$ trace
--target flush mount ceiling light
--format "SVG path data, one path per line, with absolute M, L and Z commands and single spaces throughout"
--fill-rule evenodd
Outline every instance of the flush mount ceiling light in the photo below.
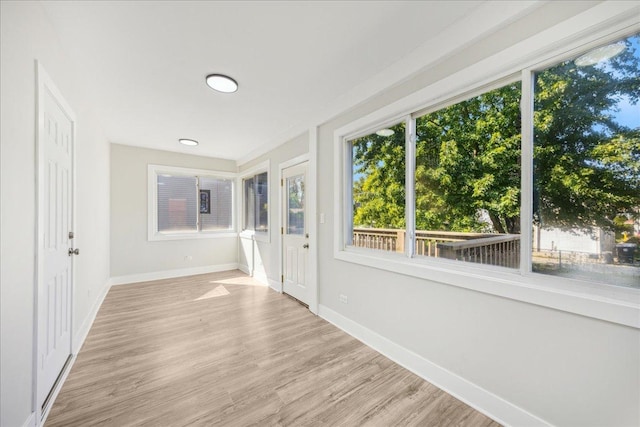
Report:
M 228 76 L 220 74 L 211 74 L 206 77 L 206 82 L 209 87 L 217 91 L 225 93 L 232 93 L 238 91 L 238 84 L 235 80 Z
M 598 63 L 612 58 L 618 55 L 627 48 L 624 42 L 620 41 L 612 44 L 594 49 L 579 57 L 574 61 L 576 66 L 580 67 L 594 65 Z
M 393 135 L 395 132 L 391 129 L 385 128 L 377 131 L 376 133 L 378 136 L 387 137 Z
M 184 145 L 189 146 L 197 146 L 199 143 L 197 141 L 190 139 L 179 139 L 179 142 Z

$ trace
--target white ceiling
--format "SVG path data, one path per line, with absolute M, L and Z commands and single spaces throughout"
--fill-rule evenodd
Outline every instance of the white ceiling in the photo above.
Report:
M 520 14 L 536 2 L 434 1 L 277 2 L 133 1 L 77 2 L 43 1 L 43 5 L 57 32 L 62 45 L 79 70 L 87 77 L 88 89 L 105 132 L 111 142 L 231 159 L 241 159 L 302 132 L 323 114 L 362 100 L 364 86 L 370 91 L 376 89 L 374 82 L 383 83 L 384 72 L 406 63 L 407 69 L 393 74 L 400 77 L 425 65 L 491 28 L 469 25 L 493 13 L 495 26 Z M 205 85 L 205 76 L 211 73 L 226 73 L 239 81 L 239 91 L 233 94 L 216 93 Z M 191 138 L 200 141 L 199 147 L 182 147 L 177 138 Z

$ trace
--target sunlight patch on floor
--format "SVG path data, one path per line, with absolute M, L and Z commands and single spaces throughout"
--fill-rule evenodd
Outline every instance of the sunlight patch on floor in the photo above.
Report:
M 222 285 L 220 285 L 210 291 L 195 299 L 195 301 L 219 297 L 228 295 L 231 293 Z
M 236 285 L 255 286 L 264 287 L 266 285 L 259 282 L 249 276 L 242 276 L 238 277 L 234 277 L 226 279 L 220 279 L 209 282 L 210 283 L 217 283 L 231 285 Z

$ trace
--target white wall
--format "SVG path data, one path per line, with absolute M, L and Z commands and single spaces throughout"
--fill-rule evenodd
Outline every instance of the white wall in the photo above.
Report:
M 148 183 L 147 166 L 151 164 L 228 172 L 236 172 L 236 161 L 211 158 L 115 144 L 111 145 L 111 275 L 114 280 L 125 280 L 128 276 L 132 281 L 143 280 L 158 273 L 179 270 L 185 273 L 201 271 L 196 269 L 202 269 L 219 267 L 225 269 L 234 268 L 237 263 L 237 237 L 232 237 L 155 241 L 148 241 Z
M 76 258 L 76 274 L 74 297 L 74 335 L 76 340 L 82 337 L 93 318 L 94 310 L 104 294 L 109 274 L 109 145 L 90 109 L 91 101 L 86 94 L 84 77 L 74 72 L 73 66 L 59 45 L 53 29 L 40 5 L 34 2 L 4 2 L 0 3 L 0 75 L 1 111 L 0 116 L 1 192 L 2 196 L 0 232 L 0 370 L 1 374 L 0 399 L 0 425 L 10 427 L 23 425 L 32 413 L 34 272 L 36 207 L 35 202 L 35 94 L 36 82 L 34 61 L 38 59 L 77 115 L 76 165 L 77 169 L 77 206 L 76 243 L 82 254 Z
M 309 152 L 309 136 L 307 132 L 283 144 L 275 149 L 239 166 L 239 174 L 267 160 L 270 162 L 269 175 L 269 242 L 257 241 L 241 237 L 239 260 L 244 271 L 252 271 L 255 278 L 266 283 L 270 281 L 280 283 L 279 273 L 280 269 L 279 243 L 280 235 L 280 218 L 279 193 L 280 189 L 279 174 L 279 164 Z M 253 250 L 253 266 L 251 260 Z
M 467 48 L 320 127 L 318 138 L 318 213 L 326 213 L 326 224 L 318 224 L 319 253 L 318 266 L 321 315 L 325 307 L 344 319 L 379 335 L 496 396 L 553 425 L 578 426 L 640 426 L 640 331 L 633 328 L 435 282 L 431 280 L 410 277 L 334 259 L 333 251 L 334 219 L 334 167 L 333 139 L 335 130 L 380 108 L 417 91 L 453 73 L 594 5 L 586 2 L 548 2 L 533 14 L 482 40 L 470 44 Z M 348 305 L 339 301 L 340 293 L 348 296 Z

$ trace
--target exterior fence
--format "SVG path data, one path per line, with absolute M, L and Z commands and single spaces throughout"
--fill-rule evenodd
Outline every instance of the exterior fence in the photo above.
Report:
M 435 257 L 510 268 L 520 268 L 520 234 L 470 233 L 417 230 L 415 241 L 415 255 L 421 256 Z M 532 258 L 533 271 L 570 277 L 589 277 L 591 281 L 596 277 L 603 277 L 603 281 L 615 276 L 617 283 L 636 287 L 640 286 L 639 266 L 637 252 L 622 260 L 619 254 L 608 252 L 601 254 L 563 250 L 540 250 L 533 247 Z M 354 228 L 353 237 L 353 246 L 402 253 L 405 249 L 405 231 L 396 229 Z
M 442 231 L 433 231 L 417 230 L 415 244 L 415 254 L 421 256 L 439 257 L 483 264 L 503 266 L 518 269 L 520 260 L 520 234 L 469 233 Z M 354 228 L 353 237 L 353 245 L 359 247 L 398 252 L 404 252 L 405 238 L 405 230 L 368 228 Z

